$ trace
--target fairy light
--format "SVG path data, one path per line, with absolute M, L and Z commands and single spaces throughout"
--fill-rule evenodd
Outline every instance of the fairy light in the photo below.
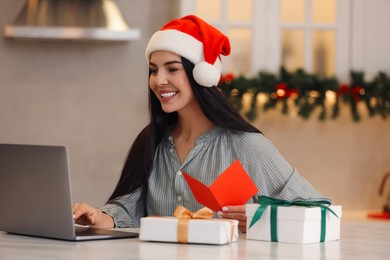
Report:
M 267 102 L 269 98 L 267 94 L 263 93 L 259 93 L 256 98 L 258 103 L 261 104 L 263 104 Z
M 336 97 L 337 97 L 335 92 L 330 90 L 327 90 L 325 93 L 326 103 L 329 105 L 334 105 L 336 102 Z
M 309 96 L 313 98 L 317 98 L 320 97 L 320 92 L 314 90 L 310 90 L 312 91 L 309 91 Z
M 238 96 L 239 91 L 237 90 L 239 89 L 232 89 L 231 92 L 231 96 L 234 96 L 232 97 Z
M 281 97 L 285 96 L 286 92 L 284 90 L 280 89 L 279 88 L 276 92 L 277 96 Z
M 371 107 L 375 107 L 377 103 L 377 102 L 376 98 L 372 98 L 374 97 L 370 98 L 370 105 Z
M 245 111 L 250 109 L 251 102 L 253 95 L 253 93 L 247 92 L 248 93 L 244 93 L 242 97 L 242 102 L 243 108 Z

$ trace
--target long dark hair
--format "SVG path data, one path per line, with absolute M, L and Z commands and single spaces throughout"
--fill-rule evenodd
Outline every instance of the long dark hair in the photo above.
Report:
M 177 112 L 169 113 L 165 113 L 162 109 L 160 102 L 151 89 L 149 87 L 149 110 L 150 122 L 139 134 L 136 138 L 129 152 L 123 168 L 121 176 L 115 189 L 109 199 L 109 201 L 118 197 L 132 192 L 141 187 L 142 187 L 144 196 L 146 193 L 147 183 L 153 163 L 154 154 L 156 149 L 168 127 L 176 122 L 178 117 Z M 204 87 L 195 82 L 192 73 L 195 64 L 182 57 L 182 63 L 193 91 L 203 112 L 208 118 L 214 124 L 223 128 L 251 132 L 262 133 L 257 129 L 246 121 L 229 102 L 222 92 L 216 87 Z M 149 70 L 149 78 L 151 72 Z

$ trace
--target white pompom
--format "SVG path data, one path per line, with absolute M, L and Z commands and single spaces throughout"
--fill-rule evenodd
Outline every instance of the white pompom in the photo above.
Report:
M 201 85 L 205 87 L 209 87 L 216 86 L 218 83 L 220 79 L 221 74 L 220 70 L 216 67 L 204 61 L 201 62 L 197 64 L 196 64 L 193 70 L 193 76 L 196 82 Z

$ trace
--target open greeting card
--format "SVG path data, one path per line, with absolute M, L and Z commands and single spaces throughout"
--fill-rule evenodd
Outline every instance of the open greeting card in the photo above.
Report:
M 194 196 L 197 201 L 207 207 L 217 212 L 221 210 L 223 206 L 232 205 L 243 205 L 253 196 L 259 191 L 238 160 L 236 160 L 208 187 L 194 178 L 183 172 L 183 175 L 191 189 Z

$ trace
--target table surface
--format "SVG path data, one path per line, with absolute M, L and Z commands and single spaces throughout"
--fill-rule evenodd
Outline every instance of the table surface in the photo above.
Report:
M 13 259 L 114 259 L 157 259 L 161 260 L 184 259 L 204 260 L 233 259 L 241 260 L 248 259 L 365 259 L 389 259 L 390 249 L 390 221 L 382 220 L 350 219 L 341 221 L 341 239 L 337 241 L 302 245 L 298 244 L 278 243 L 250 240 L 245 240 L 245 234 L 241 233 L 239 241 L 226 245 L 205 245 L 149 242 L 141 241 L 137 238 L 127 239 L 78 242 L 71 242 L 14 235 L 0 232 L 0 260 Z M 125 229 L 129 231 L 136 231 L 133 229 Z

